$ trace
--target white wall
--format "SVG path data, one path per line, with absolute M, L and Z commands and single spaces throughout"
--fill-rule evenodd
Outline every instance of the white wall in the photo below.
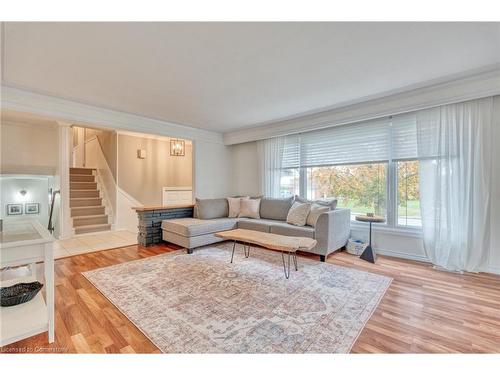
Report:
M 51 177 L 45 176 L 36 177 L 34 176 L 0 176 L 1 194 L 1 212 L 0 217 L 30 218 L 37 219 L 45 227 L 47 226 L 49 214 L 49 203 L 48 192 Z M 23 215 L 11 216 L 7 215 L 7 204 L 23 204 Z M 40 203 L 40 209 L 38 214 L 26 214 L 24 206 L 27 203 Z M 19 192 L 24 189 L 27 193 L 23 197 Z
M 124 134 L 118 134 L 117 179 L 118 186 L 128 194 L 138 201 L 147 206 L 157 206 L 162 204 L 162 195 L 163 187 L 193 187 L 193 163 L 192 144 L 190 140 L 185 140 L 185 156 L 179 157 L 170 155 L 170 138 L 165 138 Z M 140 148 L 146 151 L 146 156 L 143 160 L 137 157 L 137 152 Z
M 25 123 L 11 123 L 2 121 L 1 128 L 1 173 L 6 174 L 23 174 L 54 175 L 58 164 L 58 137 L 57 128 L 53 126 L 37 125 Z
M 208 198 L 224 197 L 231 193 L 232 162 L 231 160 L 232 154 L 227 146 L 223 145 L 222 143 L 202 140 L 196 140 L 193 142 L 194 148 L 194 175 L 195 173 L 194 185 L 195 197 Z
M 249 142 L 236 145 L 230 146 L 232 163 L 231 190 L 231 195 L 243 195 L 256 196 L 260 194 L 260 183 L 259 166 L 257 142 Z
M 424 250 L 422 236 L 415 234 L 409 234 L 392 230 L 388 228 L 377 229 L 374 225 L 372 236 L 372 243 L 378 254 L 422 261 L 428 261 L 427 257 Z M 358 239 L 368 242 L 369 232 L 368 225 L 361 225 L 357 223 L 353 223 L 351 230 L 351 238 Z

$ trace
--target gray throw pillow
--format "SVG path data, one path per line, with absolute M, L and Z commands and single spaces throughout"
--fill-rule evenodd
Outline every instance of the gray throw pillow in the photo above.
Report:
M 304 203 L 316 204 L 329 207 L 331 211 L 332 210 L 336 209 L 337 203 L 337 199 L 322 199 L 311 201 L 296 195 L 295 197 L 295 201 L 299 202 Z
M 292 197 L 283 199 L 275 198 L 271 198 L 265 197 L 261 199 L 260 210 L 260 217 L 264 219 L 277 220 L 286 221 L 287 216 L 290 209 L 293 203 L 294 198 Z
M 228 202 L 226 198 L 210 199 L 202 199 L 196 198 L 196 207 L 197 217 L 204 220 L 217 218 L 228 217 L 229 211 L 229 207 Z

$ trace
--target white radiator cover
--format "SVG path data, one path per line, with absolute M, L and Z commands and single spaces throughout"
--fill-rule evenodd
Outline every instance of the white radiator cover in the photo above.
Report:
M 193 192 L 192 187 L 163 187 L 162 194 L 162 205 L 167 206 L 167 205 L 188 204 L 193 204 Z

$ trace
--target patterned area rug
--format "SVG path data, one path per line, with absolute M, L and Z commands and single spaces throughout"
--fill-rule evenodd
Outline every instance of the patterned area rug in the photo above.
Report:
M 196 250 L 192 255 L 179 251 L 85 272 L 85 277 L 91 282 L 144 333 L 162 351 L 168 353 L 348 353 L 393 279 L 383 276 L 298 257 L 299 271 L 292 270 L 289 281 L 284 278 L 281 253 L 252 247 L 250 258 L 244 258 L 242 246 L 237 245 L 233 265 L 230 261 L 232 244 L 224 243 Z

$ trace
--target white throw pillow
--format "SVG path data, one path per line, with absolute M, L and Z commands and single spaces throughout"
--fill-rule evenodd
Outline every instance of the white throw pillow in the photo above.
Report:
M 311 205 L 310 203 L 306 203 L 294 202 L 288 213 L 287 218 L 287 223 L 298 226 L 303 226 L 305 225 L 310 211 Z
M 235 218 L 239 216 L 240 212 L 241 203 L 241 199 L 246 199 L 249 197 L 227 197 L 229 208 L 229 212 L 228 217 L 231 218 Z
M 245 198 L 241 198 L 240 203 L 240 212 L 238 216 L 239 217 L 244 217 L 249 218 L 260 219 L 260 213 L 259 215 L 261 198 L 255 199 Z
M 317 221 L 319 217 L 322 213 L 329 212 L 330 210 L 329 206 L 321 205 L 322 204 L 313 203 L 310 210 L 309 214 L 307 217 L 306 224 L 310 226 L 315 227 Z

